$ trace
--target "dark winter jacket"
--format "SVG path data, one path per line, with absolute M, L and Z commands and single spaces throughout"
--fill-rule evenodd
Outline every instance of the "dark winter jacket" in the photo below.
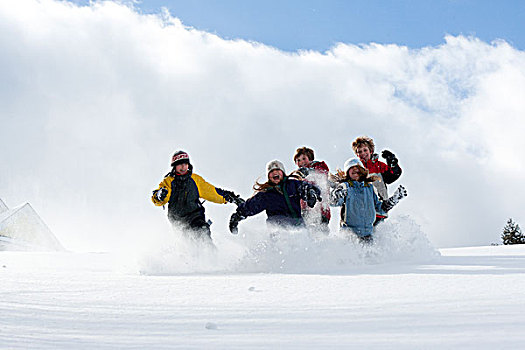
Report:
M 192 166 L 185 175 L 177 175 L 170 172 L 160 184 L 158 189 L 153 192 L 152 201 L 157 206 L 168 204 L 168 218 L 173 222 L 179 222 L 186 223 L 190 225 L 196 220 L 204 222 L 204 208 L 199 199 L 201 198 L 213 202 L 222 204 L 226 202 L 222 195 L 221 190 L 208 183 L 200 176 L 192 172 Z M 162 188 L 168 189 L 168 194 L 162 202 L 157 199 L 157 192 Z
M 267 218 L 267 222 L 279 225 L 285 225 L 298 226 L 304 224 L 301 214 L 300 194 L 303 186 L 313 186 L 309 184 L 298 180 L 286 178 L 279 184 L 258 192 L 238 207 L 237 212 L 241 215 L 246 217 L 255 215 L 266 210 Z

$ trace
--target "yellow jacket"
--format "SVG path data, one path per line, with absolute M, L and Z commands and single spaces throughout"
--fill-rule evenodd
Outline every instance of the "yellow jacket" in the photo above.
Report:
M 196 186 L 199 198 L 200 198 L 216 203 L 223 204 L 227 203 L 223 196 L 218 193 L 218 191 L 221 192 L 220 189 L 217 189 L 212 185 L 207 182 L 200 176 L 192 172 L 190 181 Z M 159 184 L 159 188 L 153 192 L 153 196 L 151 198 L 153 202 L 156 206 L 160 206 L 164 205 L 168 203 L 170 199 L 172 191 L 171 185 L 174 180 L 174 176 L 169 175 Z M 168 193 L 163 201 L 159 201 L 156 197 L 156 192 L 162 188 L 168 189 Z

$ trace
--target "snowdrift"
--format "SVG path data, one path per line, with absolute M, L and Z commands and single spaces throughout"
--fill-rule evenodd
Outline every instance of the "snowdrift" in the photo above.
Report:
M 5 203 L 0 199 L 0 250 L 19 250 L 42 251 L 63 251 L 64 249 L 52 232 L 28 202 L 10 210 Z

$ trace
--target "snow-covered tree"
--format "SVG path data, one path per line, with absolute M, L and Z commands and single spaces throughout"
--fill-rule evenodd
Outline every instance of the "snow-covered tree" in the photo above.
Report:
M 504 228 L 501 236 L 503 241 L 503 245 L 521 244 L 525 244 L 525 237 L 522 233 L 519 225 L 514 222 L 510 217 L 507 224 Z

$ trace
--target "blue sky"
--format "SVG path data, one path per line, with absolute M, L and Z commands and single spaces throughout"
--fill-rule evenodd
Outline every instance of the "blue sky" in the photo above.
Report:
M 525 1 L 463 0 L 407 0 L 403 1 L 385 0 L 350 1 L 336 0 L 276 0 L 254 1 L 224 0 L 145 0 L 134 5 L 145 13 L 157 13 L 163 7 L 167 7 L 172 15 L 182 20 L 185 25 L 213 33 L 228 39 L 239 38 L 256 41 L 287 51 L 306 49 L 325 51 L 338 42 L 360 44 L 374 42 L 384 44 L 393 43 L 414 48 L 439 45 L 443 43 L 443 38 L 446 34 L 474 36 L 488 42 L 498 39 L 504 39 L 520 50 L 525 48 L 524 24 L 525 12 Z M 76 3 L 85 4 L 87 0 L 72 0 Z

